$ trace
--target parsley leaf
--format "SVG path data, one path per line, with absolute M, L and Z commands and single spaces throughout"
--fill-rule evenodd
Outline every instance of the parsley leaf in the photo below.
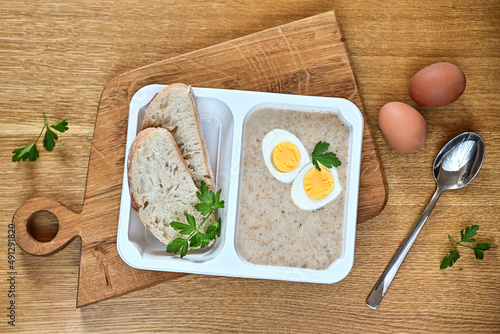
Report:
M 312 155 L 318 155 L 323 153 L 327 151 L 330 145 L 330 144 L 325 142 L 319 141 L 316 145 L 312 153 Z
M 475 242 L 476 240 L 472 238 L 477 234 L 477 229 L 478 231 L 479 227 L 478 225 L 474 225 L 467 227 L 461 231 L 461 242 Z
M 224 201 L 220 201 L 220 198 L 221 190 L 220 188 L 214 196 L 213 203 L 212 207 L 214 208 L 212 209 L 224 208 Z
M 194 229 L 196 228 L 195 218 L 191 215 L 186 213 L 186 218 L 190 226 Z
M 203 203 L 199 203 L 195 205 L 195 208 L 203 215 L 207 215 L 211 210 L 211 206 L 209 204 Z
M 200 189 L 200 191 L 196 193 L 196 194 L 198 198 L 201 202 L 206 204 L 209 205 L 212 203 L 212 197 L 213 191 L 210 190 L 204 181 L 202 181 Z
M 219 225 L 219 222 L 217 221 L 208 227 L 206 233 L 208 236 L 210 240 L 214 240 L 216 237 L 217 230 Z
M 195 217 L 187 213 L 185 214 L 188 224 L 179 222 L 171 221 L 170 226 L 182 235 L 187 235 L 187 238 L 176 238 L 167 245 L 166 252 L 175 254 L 180 251 L 181 258 L 187 255 L 187 249 L 203 248 L 207 246 L 211 240 L 215 240 L 216 237 L 220 237 L 221 223 L 221 218 L 207 227 L 206 233 L 200 232 L 200 227 L 210 218 L 214 218 L 214 214 L 216 209 L 224 208 L 224 201 L 220 200 L 221 189 L 215 193 L 209 189 L 205 182 L 202 181 L 199 192 L 196 193 L 197 197 L 201 202 L 195 205 L 196 210 L 199 211 L 204 218 L 202 222 L 197 227 L 196 224 Z
M 193 249 L 198 247 L 202 244 L 201 243 L 200 233 L 197 233 L 193 235 L 190 240 L 190 249 Z
M 483 250 L 484 251 L 489 249 L 490 248 L 489 246 L 494 242 L 489 242 L 491 243 L 478 243 L 475 248 L 481 250 Z
M 170 253 L 175 253 L 179 252 L 181 248 L 184 244 L 188 242 L 188 240 L 186 239 L 180 238 L 176 238 L 167 245 L 167 252 Z
M 316 145 L 312 153 L 312 162 L 315 167 L 320 171 L 321 171 L 319 164 L 320 163 L 328 168 L 337 167 L 341 165 L 341 161 L 337 158 L 335 153 L 331 152 L 326 152 L 331 144 L 325 142 L 319 141 Z
M 483 251 L 480 250 L 476 248 L 474 248 L 474 250 L 475 256 L 477 260 L 480 260 L 484 258 L 484 254 Z
M 209 244 L 211 239 L 210 239 L 208 235 L 204 233 L 199 233 L 198 236 L 199 234 L 201 244 L 200 247 L 203 248 Z
M 52 151 L 55 145 L 55 140 L 59 139 L 58 138 L 57 134 L 47 128 L 43 141 L 43 144 L 45 148 L 49 151 Z
M 218 226 L 216 230 L 216 236 L 219 237 L 220 237 L 221 231 L 221 218 L 219 218 L 218 222 Z
M 12 158 L 12 161 L 15 162 L 24 161 L 29 158 L 30 161 L 35 161 L 39 156 L 35 143 L 32 144 L 26 147 L 15 149 L 15 150 L 11 152 L 15 154 Z
M 68 122 L 65 120 L 59 122 L 51 125 L 48 122 L 46 117 L 44 113 L 43 114 L 44 124 L 40 133 L 34 143 L 28 146 L 16 149 L 11 152 L 15 154 L 12 158 L 12 162 L 18 162 L 27 160 L 34 161 L 39 157 L 39 154 L 36 145 L 42 134 L 46 129 L 45 135 L 43 141 L 43 145 L 48 151 L 52 151 L 55 145 L 55 142 L 58 138 L 57 134 L 49 129 L 52 128 L 60 132 L 65 132 L 68 128 Z
M 220 208 L 224 208 L 224 201 L 220 201 L 220 197 L 221 189 L 215 194 L 211 189 L 210 191 L 203 180 L 200 188 L 200 192 L 197 192 L 197 197 L 202 201 L 194 206 L 202 215 L 206 216 L 209 212 Z
M 479 228 L 479 225 L 472 225 L 460 231 L 461 237 L 459 242 L 455 241 L 450 235 L 448 235 L 449 239 L 453 241 L 455 248 L 441 261 L 440 269 L 444 269 L 453 265 L 460 257 L 456 247 L 460 246 L 468 248 L 473 249 L 476 259 L 480 260 L 484 258 L 484 251 L 490 249 L 490 245 L 494 243 L 494 241 L 487 243 L 478 243 L 473 247 L 468 245 L 462 244 L 464 242 L 469 243 L 477 241 L 472 237 L 475 237 Z
M 453 265 L 460 257 L 459 253 L 455 250 L 452 250 L 442 261 L 440 267 L 440 269 L 445 269 L 445 268 L 453 266 Z
M 186 256 L 188 249 L 189 249 L 188 242 L 186 239 L 185 241 L 182 245 L 181 252 L 181 258 L 185 256 Z
M 39 156 L 39 154 L 35 143 L 34 143 L 28 153 L 28 157 L 30 161 L 35 161 Z
M 69 129 L 68 126 L 68 122 L 65 120 L 64 120 L 57 123 L 51 125 L 51 127 L 58 131 L 62 133 L 63 132 L 67 131 Z
M 178 222 L 171 222 L 170 224 L 173 229 L 179 231 L 180 234 L 184 235 L 188 235 L 192 233 L 195 229 L 193 226 L 186 224 Z

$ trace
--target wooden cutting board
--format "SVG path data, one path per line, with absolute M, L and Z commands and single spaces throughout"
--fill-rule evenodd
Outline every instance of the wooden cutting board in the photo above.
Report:
M 34 198 L 22 205 L 14 215 L 13 220 L 16 226 L 16 239 L 19 246 L 32 255 L 46 255 L 59 251 L 76 237 L 81 237 L 81 255 L 77 303 L 79 307 L 179 277 L 185 274 L 137 270 L 124 263 L 117 252 L 116 239 L 122 184 L 129 103 L 135 92 L 145 85 L 156 83 L 161 84 L 181 82 L 195 86 L 295 94 L 340 97 L 351 100 L 363 111 L 362 105 L 341 33 L 333 11 L 277 27 L 153 64 L 123 74 L 110 81 L 104 89 L 98 109 L 90 157 L 85 197 L 82 212 L 76 213 L 61 203 L 48 198 Z M 387 200 L 387 189 L 381 165 L 369 126 L 365 124 L 361 171 L 358 222 L 369 220 L 381 212 Z M 59 225 L 58 233 L 50 242 L 39 242 L 29 232 L 33 230 L 30 217 L 35 213 L 44 210 L 52 212 L 57 218 Z

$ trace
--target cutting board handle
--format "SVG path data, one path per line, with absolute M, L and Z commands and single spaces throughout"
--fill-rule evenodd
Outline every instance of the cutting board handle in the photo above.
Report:
M 56 252 L 63 248 L 75 238 L 80 236 L 80 228 L 81 216 L 59 202 L 48 198 L 41 197 L 31 199 L 22 205 L 16 212 L 13 217 L 13 222 L 15 225 L 15 236 L 17 244 L 25 251 L 33 255 L 48 255 Z M 38 241 L 31 233 L 31 218 L 40 211 L 47 211 L 56 216 L 59 224 L 59 228 L 54 238 L 48 242 Z

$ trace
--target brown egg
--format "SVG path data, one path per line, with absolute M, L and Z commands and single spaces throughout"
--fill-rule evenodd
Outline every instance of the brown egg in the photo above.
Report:
M 408 89 L 410 97 L 416 102 L 423 106 L 438 107 L 452 103 L 460 97 L 465 89 L 466 85 L 466 79 L 464 74 L 460 68 L 453 64 L 441 62 L 430 65 L 417 72 L 410 80 Z
M 384 138 L 391 147 L 403 153 L 410 153 L 418 151 L 425 143 L 427 136 L 427 125 L 422 115 L 414 108 L 404 103 L 398 102 L 390 102 L 381 107 L 378 117 L 378 124 L 381 132 Z

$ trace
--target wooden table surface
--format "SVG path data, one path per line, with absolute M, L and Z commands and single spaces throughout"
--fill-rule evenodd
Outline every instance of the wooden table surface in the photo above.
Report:
M 311 0 L 173 1 L 129 0 L 104 2 L 95 0 L 23 1 L 6 0 L 0 3 L 0 107 L 1 141 L 0 160 L 0 332 L 80 332 L 85 333 L 166 332 L 170 333 L 243 332 L 271 333 L 390 332 L 500 332 L 500 172 L 500 3 L 496 0 L 435 1 Z M 29 198 L 43 196 L 57 199 L 77 211 L 81 210 L 97 106 L 102 89 L 109 80 L 122 73 L 148 64 L 329 10 L 335 10 L 342 27 L 369 122 L 378 145 L 388 184 L 389 196 L 385 210 L 377 217 L 357 226 L 355 263 L 351 273 L 339 284 L 325 285 L 192 275 L 79 309 L 75 309 L 80 241 L 76 240 L 62 251 L 49 257 L 33 257 L 16 248 L 15 327 L 8 325 L 9 303 L 8 226 L 16 209 Z M 377 128 L 377 114 L 382 105 L 390 101 L 402 101 L 414 106 L 407 93 L 407 81 L 420 68 L 440 60 L 458 64 L 467 75 L 467 87 L 463 96 L 451 105 L 439 108 L 418 108 L 427 120 L 429 135 L 425 147 L 415 154 L 399 154 L 386 144 Z M 476 179 L 466 188 L 442 196 L 378 310 L 374 311 L 365 306 L 367 296 L 424 209 L 435 188 L 430 167 L 442 144 L 463 131 L 476 131 L 486 142 L 485 162 Z M 62 134 L 53 152 L 49 153 L 39 143 L 40 159 L 35 162 L 14 163 L 10 161 L 14 148 L 28 145 L 38 134 L 43 123 L 42 112 L 52 121 L 67 118 L 71 130 Z M 477 241 L 498 240 L 482 261 L 476 261 L 470 249 L 461 250 L 462 256 L 452 268 L 439 270 L 440 261 L 452 247 L 446 235 L 459 236 L 460 229 L 473 224 L 480 225 Z

